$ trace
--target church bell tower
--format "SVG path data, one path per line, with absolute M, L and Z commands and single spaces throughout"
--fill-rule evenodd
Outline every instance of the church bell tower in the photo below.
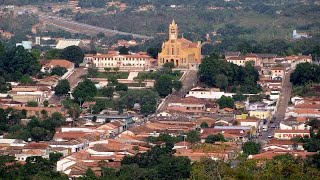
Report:
M 169 27 L 169 39 L 172 40 L 177 40 L 178 38 L 178 27 L 174 20 L 173 20 Z

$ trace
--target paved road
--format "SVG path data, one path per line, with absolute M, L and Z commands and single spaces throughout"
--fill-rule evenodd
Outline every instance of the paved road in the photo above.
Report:
M 43 14 L 39 14 L 39 19 L 44 22 L 73 33 L 79 33 L 90 34 L 95 35 L 101 32 L 105 33 L 107 36 L 120 35 L 131 35 L 135 38 L 147 39 L 151 39 L 153 37 L 148 36 L 131 33 L 123 32 L 115 30 L 103 28 L 73 21 L 65 19 L 60 17 L 50 16 Z
M 184 79 L 182 79 L 182 87 L 180 90 L 180 91 L 173 92 L 165 101 L 162 106 L 157 110 L 160 112 L 166 110 L 168 103 L 173 102 L 173 100 L 177 98 L 181 98 L 185 96 L 196 84 L 198 80 L 197 71 L 195 70 L 188 70 L 186 75 Z
M 87 74 L 87 69 L 81 67 L 79 68 L 75 68 L 75 71 L 66 79 L 69 81 L 71 89 L 72 91 L 75 88 L 82 79 L 80 78 L 84 75 Z
M 291 95 L 292 85 L 290 81 L 290 74 L 291 74 L 293 70 L 290 70 L 290 71 L 286 73 L 284 78 L 283 80 L 283 84 L 279 100 L 276 112 L 275 111 L 274 117 L 275 119 L 273 124 L 277 127 L 279 126 L 280 122 L 284 120 L 286 111 L 287 109 L 289 100 Z M 269 127 L 268 131 L 267 132 L 263 132 L 261 137 L 259 138 L 262 142 L 266 142 L 268 139 L 267 135 L 268 136 L 270 134 L 274 135 L 274 129 L 273 129 Z
M 75 68 L 75 70 L 67 79 L 69 82 L 71 87 L 71 91 L 73 90 L 82 79 L 81 80 L 81 76 L 85 75 L 87 73 L 87 69 L 81 68 Z M 55 95 L 52 95 L 50 99 L 49 98 L 49 103 L 52 104 L 57 104 L 65 97 L 59 97 Z

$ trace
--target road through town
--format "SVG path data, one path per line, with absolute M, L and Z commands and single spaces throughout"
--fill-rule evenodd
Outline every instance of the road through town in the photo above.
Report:
M 279 127 L 280 122 L 284 120 L 286 111 L 287 109 L 291 94 L 292 86 L 291 82 L 290 81 L 290 76 L 293 70 L 289 70 L 291 71 L 286 72 L 285 77 L 284 77 L 281 91 L 277 106 L 277 108 L 274 115 L 273 114 L 274 120 L 273 124 L 275 127 Z M 259 140 L 262 142 L 266 142 L 268 139 L 268 135 L 274 135 L 274 130 L 276 129 L 269 127 L 267 132 L 262 132 L 262 136 L 260 136 Z

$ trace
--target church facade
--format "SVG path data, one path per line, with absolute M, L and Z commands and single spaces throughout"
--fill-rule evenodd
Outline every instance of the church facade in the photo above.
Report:
M 168 62 L 173 62 L 176 68 L 196 68 L 201 62 L 201 43 L 200 41 L 195 43 L 192 42 L 182 37 L 183 38 L 178 38 L 178 26 L 173 20 L 169 27 L 169 39 L 168 41 L 163 43 L 162 46 L 162 51 L 158 56 L 158 66 L 160 67 L 164 64 Z

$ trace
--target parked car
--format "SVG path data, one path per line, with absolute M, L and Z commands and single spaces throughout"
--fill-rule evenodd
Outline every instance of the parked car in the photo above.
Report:
M 268 138 L 273 138 L 273 136 L 274 135 L 270 134 L 269 133 Z

